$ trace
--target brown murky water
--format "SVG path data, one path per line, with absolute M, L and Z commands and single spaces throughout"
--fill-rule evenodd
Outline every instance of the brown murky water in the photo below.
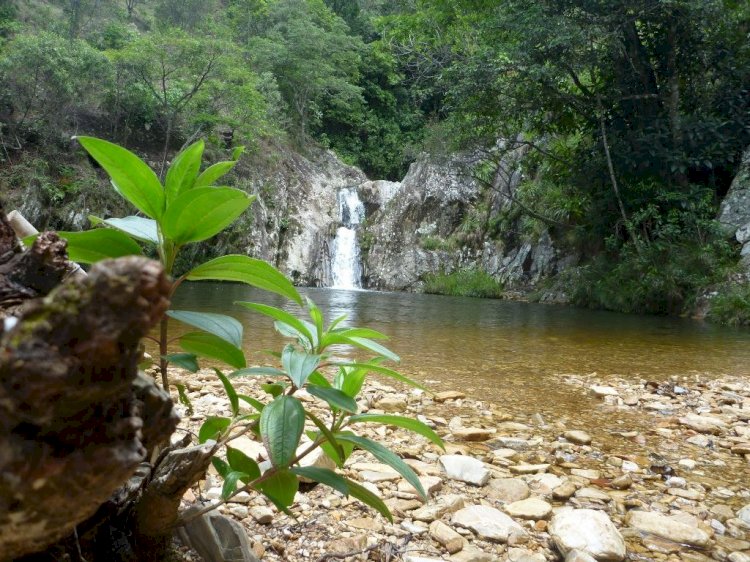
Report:
M 671 377 L 684 377 L 686 387 L 694 376 L 750 375 L 750 330 L 726 328 L 684 319 L 628 315 L 566 307 L 493 300 L 413 294 L 321 289 L 300 289 L 320 306 L 328 321 L 342 314 L 348 314 L 347 325 L 374 327 L 392 338 L 386 344 L 403 358 L 397 369 L 437 390 L 457 389 L 475 398 L 498 404 L 519 419 L 540 413 L 548 420 L 591 432 L 609 453 L 644 455 L 654 451 L 674 449 L 676 445 L 654 435 L 652 429 L 664 417 L 607 408 L 580 387 L 561 382 L 565 375 L 592 375 L 599 380 L 614 376 L 632 380 L 662 381 Z M 229 314 L 239 319 L 245 327 L 244 343 L 250 364 L 269 364 L 273 362 L 262 350 L 280 350 L 285 340 L 275 333 L 270 319 L 233 304 L 237 300 L 263 302 L 298 313 L 301 309 L 278 297 L 237 284 L 194 283 L 181 286 L 172 308 Z M 747 464 L 738 456 L 725 467 L 709 470 L 707 476 L 738 484 L 749 476 Z M 617 434 L 632 429 L 647 435 L 647 443 L 636 443 Z M 674 455 L 693 454 L 681 445 Z M 344 355 L 352 351 L 340 348 L 337 353 Z

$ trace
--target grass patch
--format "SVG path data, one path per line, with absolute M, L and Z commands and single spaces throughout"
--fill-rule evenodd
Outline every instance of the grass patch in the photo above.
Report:
M 750 284 L 733 284 L 712 297 L 710 301 L 710 307 L 706 319 L 712 322 L 733 326 L 750 326 Z
M 428 275 L 425 280 L 424 289 L 425 293 L 455 296 L 463 296 L 489 298 L 500 298 L 503 293 L 503 285 L 484 271 L 472 268 L 466 268 L 447 274 L 443 273 Z

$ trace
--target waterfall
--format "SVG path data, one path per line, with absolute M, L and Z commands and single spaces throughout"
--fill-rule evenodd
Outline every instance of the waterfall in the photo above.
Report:
M 357 236 L 357 230 L 365 215 L 364 206 L 358 195 L 356 188 L 344 188 L 338 191 L 338 201 L 339 219 L 342 224 L 338 228 L 331 246 L 331 265 L 332 287 L 342 289 L 356 289 L 361 287 L 361 272 L 360 251 Z

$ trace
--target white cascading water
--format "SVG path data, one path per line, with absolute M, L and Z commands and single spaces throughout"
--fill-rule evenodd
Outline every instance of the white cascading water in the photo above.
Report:
M 332 288 L 345 289 L 356 289 L 361 288 L 361 272 L 360 251 L 356 232 L 365 215 L 365 208 L 358 195 L 356 188 L 343 188 L 338 193 L 339 218 L 341 222 L 331 246 L 331 262 Z

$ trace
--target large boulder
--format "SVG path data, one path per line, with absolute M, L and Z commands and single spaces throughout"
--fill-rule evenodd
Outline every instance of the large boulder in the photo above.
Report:
M 735 237 L 738 242 L 743 245 L 741 253 L 743 265 L 750 268 L 750 148 L 748 148 L 743 155 L 742 161 L 738 172 L 734 179 L 726 196 L 721 204 L 718 219 L 729 236 Z

